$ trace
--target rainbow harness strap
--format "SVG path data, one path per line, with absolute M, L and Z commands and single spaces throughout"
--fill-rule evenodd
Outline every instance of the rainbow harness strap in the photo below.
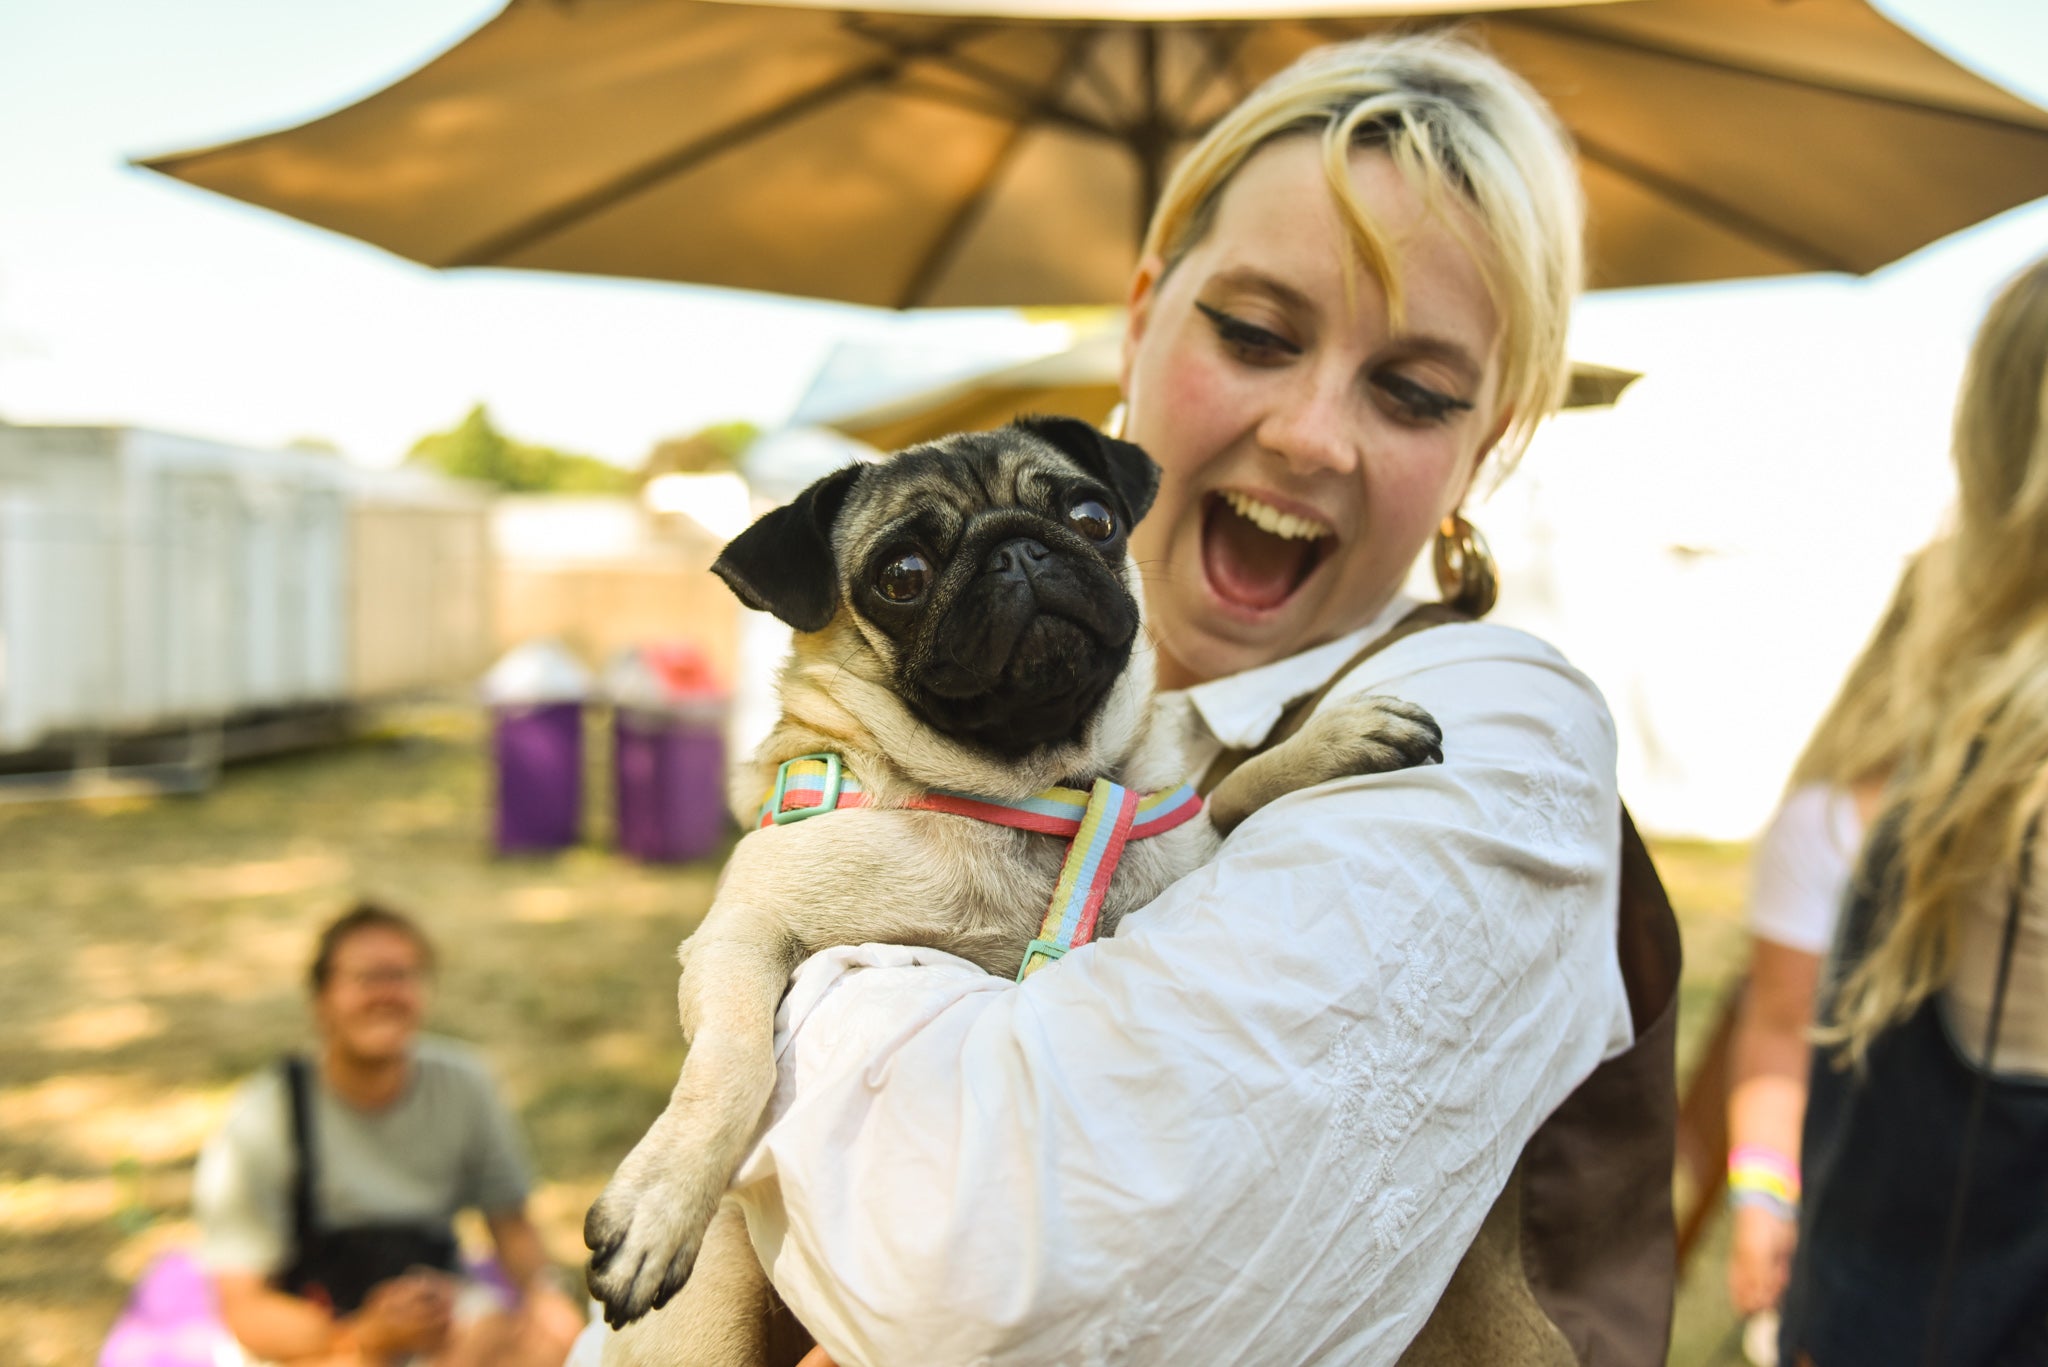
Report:
M 1037 937 L 1030 941 L 1017 976 L 1019 981 L 1095 936 L 1101 906 L 1127 842 L 1165 833 L 1199 814 L 1203 801 L 1191 785 L 1142 795 L 1099 777 L 1089 791 L 1057 786 L 1017 802 L 937 789 L 908 799 L 902 806 L 962 816 L 1070 840 L 1067 856 Z M 761 806 L 759 826 L 787 824 L 843 808 L 872 806 L 868 794 L 836 753 L 817 753 L 792 759 L 779 766 L 773 790 Z

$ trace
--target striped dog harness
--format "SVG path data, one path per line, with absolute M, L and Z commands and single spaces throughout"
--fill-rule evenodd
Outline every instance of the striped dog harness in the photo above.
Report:
M 1089 790 L 1055 786 L 1018 802 L 938 789 L 904 800 L 902 807 L 957 815 L 1069 840 L 1068 851 L 1038 935 L 1028 943 L 1018 981 L 1095 937 L 1101 906 L 1127 843 L 1167 832 L 1199 814 L 1203 801 L 1190 784 L 1143 795 L 1099 777 Z M 873 805 L 866 790 L 846 769 L 837 753 L 818 753 L 794 758 L 779 766 L 774 788 L 761 807 L 759 826 L 787 824 L 844 808 Z

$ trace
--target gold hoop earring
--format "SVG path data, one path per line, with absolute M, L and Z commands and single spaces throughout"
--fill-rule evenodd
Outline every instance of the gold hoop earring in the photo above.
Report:
M 1107 436 L 1113 439 L 1123 439 L 1127 418 L 1127 404 L 1120 399 L 1105 417 L 1100 430 Z
M 1444 519 L 1436 535 L 1433 556 L 1435 577 L 1444 603 L 1475 618 L 1483 617 L 1496 605 L 1499 583 L 1497 567 L 1483 536 L 1461 513 L 1453 512 Z

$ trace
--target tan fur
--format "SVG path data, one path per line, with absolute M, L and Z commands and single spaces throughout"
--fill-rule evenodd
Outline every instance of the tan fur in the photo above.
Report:
M 1401 1367 L 1464 1367 L 1468 1364 L 1512 1363 L 1522 1367 L 1575 1367 L 1577 1360 L 1569 1342 L 1541 1308 L 1532 1291 L 1521 1256 L 1520 1173 L 1518 1168 L 1492 1208 L 1423 1330 L 1399 1360 Z

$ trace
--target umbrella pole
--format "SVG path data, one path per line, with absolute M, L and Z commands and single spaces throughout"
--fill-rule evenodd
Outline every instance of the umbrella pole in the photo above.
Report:
M 1138 201 L 1136 207 L 1136 238 L 1140 252 L 1151 215 L 1161 193 L 1165 176 L 1165 160 L 1170 144 L 1170 132 L 1161 103 L 1158 34 L 1157 27 L 1146 25 L 1137 31 L 1143 104 L 1139 117 L 1127 130 L 1128 144 L 1138 163 Z

